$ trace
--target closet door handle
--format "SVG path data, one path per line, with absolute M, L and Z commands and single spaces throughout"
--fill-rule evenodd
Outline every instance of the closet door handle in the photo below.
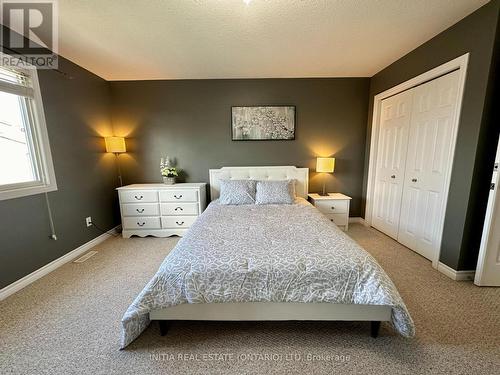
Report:
M 143 196 L 142 195 L 138 196 L 136 195 L 134 196 L 136 200 L 142 200 L 143 198 Z
M 141 227 L 143 227 L 145 224 L 145 222 L 139 223 L 141 222 L 137 222 L 137 225 Z
M 183 211 L 183 208 L 181 207 L 177 207 L 173 210 L 177 211 L 179 210 L 182 211 Z
M 136 211 L 139 213 L 143 213 L 144 212 L 144 208 L 140 209 L 136 209 Z
M 397 177 L 394 175 L 389 176 L 392 178 L 390 179 L 394 179 Z
M 410 181 L 415 182 L 419 181 L 415 178 L 414 178 Z
M 179 225 L 183 225 L 184 223 L 184 221 L 180 222 L 176 221 L 176 224 Z
M 181 193 L 181 195 L 175 195 L 174 193 L 174 198 L 179 199 L 181 199 L 183 197 Z

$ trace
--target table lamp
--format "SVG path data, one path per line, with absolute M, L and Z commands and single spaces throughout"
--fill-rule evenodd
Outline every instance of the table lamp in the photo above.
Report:
M 335 158 L 326 158 L 318 157 L 317 160 L 316 168 L 316 172 L 321 173 L 333 173 L 334 171 L 335 162 Z M 320 193 L 321 196 L 325 196 L 329 195 L 326 192 L 325 177 L 323 177 L 323 188 L 322 193 Z

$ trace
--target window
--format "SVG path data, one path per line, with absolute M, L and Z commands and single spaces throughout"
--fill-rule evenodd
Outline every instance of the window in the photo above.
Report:
M 37 72 L 35 68 L 26 69 L 26 64 L 23 68 L 0 66 L 0 200 L 52 191 L 57 189 L 45 122 L 42 100 L 37 76 Z

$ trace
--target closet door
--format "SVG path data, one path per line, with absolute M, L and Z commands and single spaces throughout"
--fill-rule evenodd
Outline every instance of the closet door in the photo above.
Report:
M 441 224 L 444 201 L 446 192 L 445 177 L 451 167 L 452 157 L 452 130 L 457 102 L 459 72 L 455 71 L 415 88 L 414 92 L 404 184 L 398 237 L 398 241 L 425 257 L 432 260 L 439 247 L 442 231 Z
M 383 100 L 381 104 L 381 114 L 377 156 L 376 173 L 374 188 L 374 200 L 372 220 L 372 226 L 392 237 L 397 238 L 398 233 L 402 193 L 403 189 L 405 164 L 411 112 L 413 93 L 412 89 Z

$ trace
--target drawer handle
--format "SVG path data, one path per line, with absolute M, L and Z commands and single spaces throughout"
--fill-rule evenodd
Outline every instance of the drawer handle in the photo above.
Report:
M 181 207 L 176 207 L 175 210 L 176 211 L 181 210 L 179 211 L 183 211 L 183 208 Z
M 181 199 L 183 197 L 182 194 L 180 195 L 179 196 L 174 194 L 174 198 L 179 199 Z
M 419 181 L 415 178 L 414 178 L 410 181 L 415 182 Z
M 183 225 L 184 223 L 184 221 L 180 222 L 176 221 L 176 224 L 179 225 Z
M 139 213 L 143 213 L 144 212 L 144 208 L 140 209 L 136 209 L 136 211 Z
M 141 227 L 143 227 L 145 224 L 145 222 L 139 223 L 141 222 L 137 222 L 137 225 Z
M 397 177 L 395 175 L 391 175 L 391 178 L 394 179 Z
M 134 196 L 136 200 L 142 200 L 143 199 L 143 195 L 140 195 L 139 197 L 136 195 Z
M 333 206 L 330 208 L 333 210 L 336 208 Z

